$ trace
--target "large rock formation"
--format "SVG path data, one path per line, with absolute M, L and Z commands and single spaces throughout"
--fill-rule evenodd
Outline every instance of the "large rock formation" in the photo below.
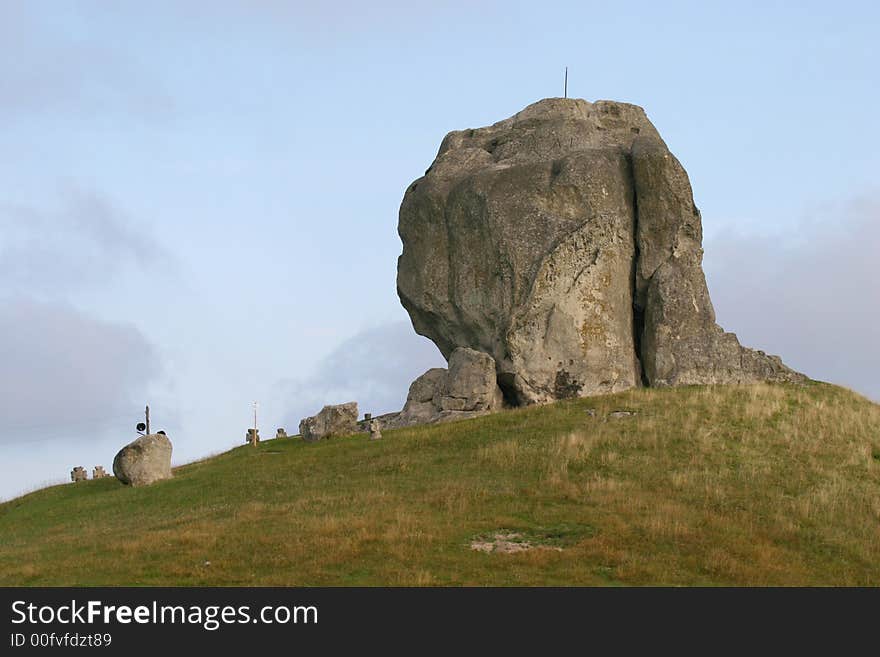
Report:
M 668 385 L 802 379 L 774 357 L 739 346 L 736 336 L 717 327 L 702 270 L 701 223 L 686 173 L 640 107 L 619 102 L 545 99 L 492 126 L 449 133 L 429 170 L 407 188 L 400 210 L 399 229 L 404 248 L 398 262 L 398 292 L 417 332 L 433 340 L 449 360 L 456 348 L 467 347 L 493 357 L 499 383 L 510 403 L 523 404 L 616 391 L 639 385 Z M 409 403 L 428 404 L 427 390 L 438 374 L 429 372 L 414 383 L 427 389 L 410 395 Z
M 165 433 L 155 433 L 141 436 L 121 449 L 115 456 L 112 467 L 114 475 L 124 484 L 134 486 L 143 486 L 172 477 L 171 465 L 172 445 Z
M 318 440 L 335 436 L 351 435 L 358 431 L 358 406 L 356 402 L 349 402 L 344 404 L 324 406 L 317 415 L 302 419 L 299 425 L 299 429 L 302 439 L 307 442 L 314 442 Z

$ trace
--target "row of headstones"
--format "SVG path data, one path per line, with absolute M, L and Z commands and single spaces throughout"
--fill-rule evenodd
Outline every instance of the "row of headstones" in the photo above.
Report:
M 255 430 L 252 428 L 248 428 L 245 437 L 245 443 L 251 444 L 255 441 L 253 439 Z M 278 428 L 276 431 L 276 438 L 287 438 L 289 437 L 286 432 L 285 428 Z M 256 442 L 259 443 L 260 442 L 259 429 L 256 429 Z
M 382 438 L 380 423 L 376 420 L 372 419 L 372 415 L 368 412 L 365 416 L 364 422 L 368 425 L 371 440 L 376 440 Z M 254 440 L 254 428 L 248 428 L 245 437 L 245 444 L 253 444 Z M 284 428 L 277 428 L 275 439 L 290 438 Z M 259 429 L 256 429 L 256 442 L 260 443 Z
M 71 472 L 71 480 L 74 482 L 84 481 L 88 480 L 88 471 L 81 466 L 75 466 Z M 96 479 L 112 476 L 104 470 L 103 466 L 97 465 L 93 470 L 92 478 Z

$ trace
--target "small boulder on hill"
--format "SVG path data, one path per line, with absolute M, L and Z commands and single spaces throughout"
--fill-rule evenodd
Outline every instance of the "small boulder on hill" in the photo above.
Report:
M 299 423 L 299 431 L 303 440 L 311 442 L 335 436 L 355 434 L 358 430 L 358 406 L 356 402 L 350 402 L 345 404 L 324 406 L 317 415 L 305 418 Z
M 164 433 L 158 433 L 141 436 L 121 449 L 114 458 L 112 469 L 115 476 L 124 484 L 136 487 L 145 486 L 164 479 L 168 479 L 172 477 L 171 467 L 172 443 Z

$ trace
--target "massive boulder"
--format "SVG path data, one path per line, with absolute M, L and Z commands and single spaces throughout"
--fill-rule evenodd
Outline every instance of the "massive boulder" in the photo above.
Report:
M 492 126 L 448 133 L 427 173 L 408 187 L 399 210 L 399 232 L 404 248 L 398 262 L 398 294 L 417 332 L 433 340 L 448 360 L 457 348 L 466 347 L 493 357 L 498 381 L 509 401 L 519 405 L 622 390 L 633 387 L 803 379 L 776 358 L 741 346 L 734 335 L 717 327 L 702 268 L 702 227 L 686 173 L 640 107 L 621 102 L 545 99 Z M 427 404 L 425 395 L 412 396 L 408 403 Z
M 115 456 L 112 467 L 114 475 L 124 484 L 136 487 L 148 485 L 161 480 L 172 478 L 171 464 L 172 448 L 171 442 L 164 433 L 155 433 L 141 436 L 121 449 Z
M 314 442 L 321 439 L 352 434 L 358 432 L 358 406 L 356 402 L 350 402 L 345 404 L 324 406 L 317 415 L 302 419 L 299 425 L 299 429 L 302 439 L 308 442 Z
M 472 417 L 501 409 L 503 405 L 503 394 L 497 383 L 495 363 L 491 356 L 475 350 L 461 347 L 454 350 L 450 356 L 448 369 L 436 368 L 430 369 L 411 384 L 404 409 L 388 425 L 393 428 Z

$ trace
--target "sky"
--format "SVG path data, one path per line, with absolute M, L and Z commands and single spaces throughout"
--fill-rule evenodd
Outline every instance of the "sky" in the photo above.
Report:
M 73 465 L 109 467 L 117 450 L 136 436 L 134 427 L 149 402 L 153 428 L 168 431 L 177 465 L 242 444 L 255 407 L 264 438 L 329 404 L 357 400 L 362 413 L 398 410 L 412 378 L 444 361 L 432 343 L 416 335 L 396 296 L 397 213 L 405 188 L 429 166 L 446 132 L 491 124 L 542 98 L 562 95 L 563 67 L 569 66 L 569 96 L 640 104 L 688 171 L 703 218 L 706 274 L 719 323 L 749 345 L 781 356 L 792 367 L 880 400 L 877 265 L 880 248 L 880 152 L 875 124 L 880 97 L 877 3 L 543 2 L 57 2 L 0 0 L 0 466 L 0 499 L 68 478 Z

